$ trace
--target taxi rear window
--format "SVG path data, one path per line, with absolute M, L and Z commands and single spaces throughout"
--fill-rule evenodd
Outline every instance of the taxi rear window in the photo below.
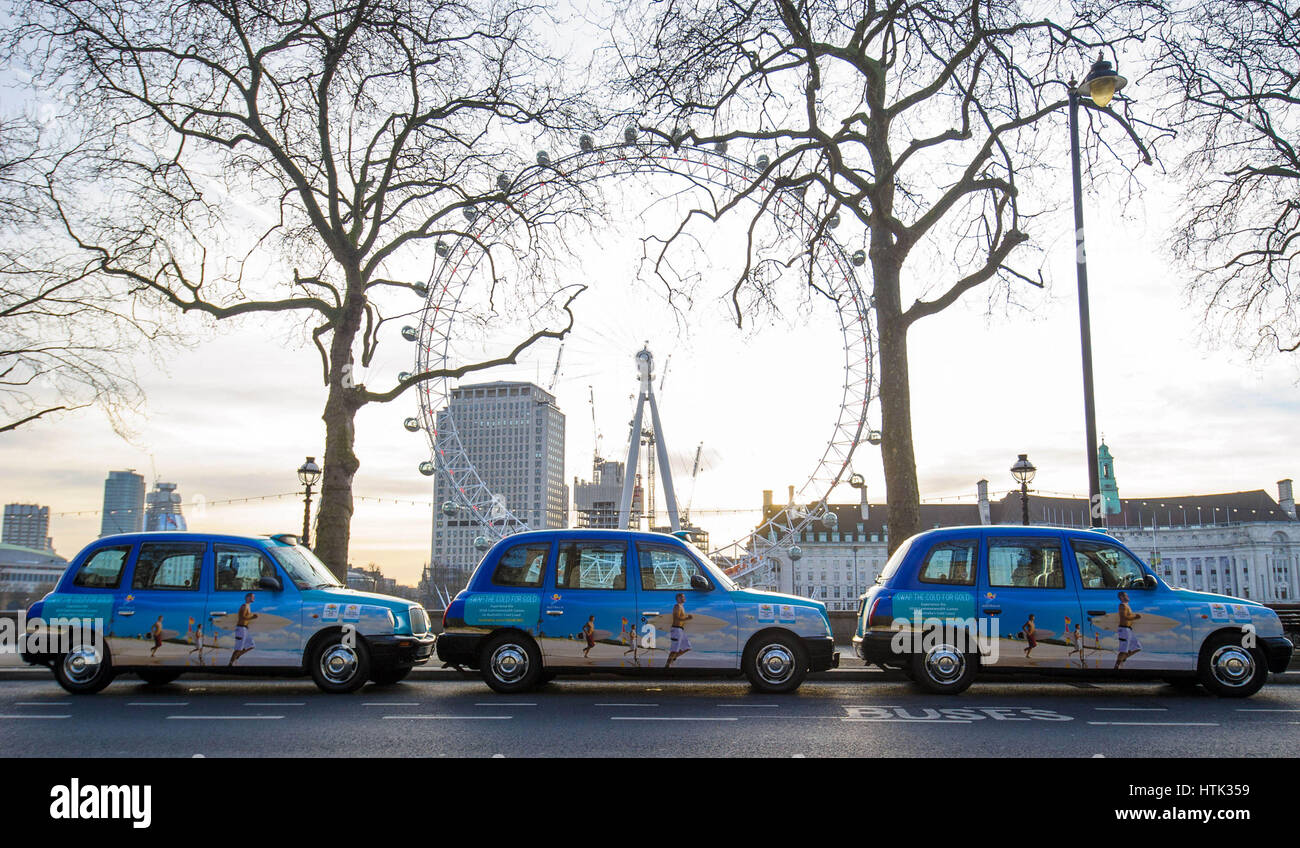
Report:
M 550 543 L 518 544 L 506 550 L 500 558 L 493 574 L 492 581 L 494 585 L 512 587 L 541 587 L 545 572 L 545 562 L 550 549 Z

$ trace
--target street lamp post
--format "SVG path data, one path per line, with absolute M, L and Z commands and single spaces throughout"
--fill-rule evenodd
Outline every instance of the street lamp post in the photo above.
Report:
M 1018 459 L 1010 469 L 1012 476 L 1021 487 L 1022 517 L 1022 525 L 1029 526 L 1028 485 L 1033 480 L 1036 473 L 1036 468 L 1027 458 L 1027 454 L 1019 454 Z
M 1087 96 L 1099 108 L 1107 107 L 1115 93 L 1124 87 L 1127 80 L 1115 72 L 1111 64 L 1100 55 L 1083 82 L 1077 85 L 1071 79 L 1068 88 L 1074 215 L 1076 231 L 1076 261 L 1081 337 L 1087 455 L 1089 482 L 1090 522 L 1093 527 L 1102 526 L 1104 513 L 1101 498 L 1097 454 L 1097 432 L 1095 414 L 1088 287 L 1082 204 L 1081 161 L 1078 124 L 1080 99 Z
M 319 479 L 321 475 L 321 469 L 317 464 L 314 457 L 307 457 L 305 462 L 296 470 L 300 481 L 305 487 L 304 510 L 302 540 L 303 545 L 310 547 L 310 508 L 313 486 Z

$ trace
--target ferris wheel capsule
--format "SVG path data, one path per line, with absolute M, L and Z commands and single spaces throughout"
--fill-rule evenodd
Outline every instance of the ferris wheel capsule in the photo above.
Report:
M 413 342 L 417 341 L 418 337 L 418 330 L 412 326 L 408 325 L 401 328 L 401 335 L 406 341 Z
M 770 161 L 769 157 L 765 154 L 758 156 L 756 161 L 756 165 L 759 170 L 764 171 L 769 167 Z
M 789 556 L 792 561 L 796 561 L 802 558 L 803 554 L 802 547 L 795 545 L 789 549 Z
M 435 470 L 433 462 L 427 460 L 420 463 L 418 469 L 421 474 L 425 476 L 432 476 Z
M 454 516 L 460 511 L 458 506 L 453 500 L 446 500 L 441 505 L 441 510 L 445 516 Z
M 397 378 L 399 382 L 405 382 L 412 376 L 410 372 L 403 371 L 398 373 Z
M 502 173 L 497 175 L 496 180 L 496 185 L 499 190 L 503 192 L 509 191 L 510 183 L 510 179 L 508 175 Z
M 727 143 L 724 139 L 715 143 L 715 150 L 719 153 L 726 153 L 727 149 Z
M 467 221 L 473 222 L 478 216 L 478 211 L 473 205 L 464 207 L 463 214 Z
M 840 225 L 841 221 L 840 215 L 838 213 L 831 215 L 827 222 L 829 228 L 834 229 Z
M 421 283 L 417 283 L 412 286 L 413 291 L 422 298 L 427 298 L 429 293 L 429 289 L 427 285 Z
M 484 536 L 479 536 L 474 539 L 474 546 L 477 551 L 487 551 L 491 546 L 490 541 Z
M 624 131 L 624 141 L 628 144 L 632 144 L 636 142 L 638 137 L 638 128 L 634 125 L 628 125 Z
M 852 264 L 855 266 L 860 267 L 865 264 L 866 258 L 866 252 L 860 249 L 853 252 L 851 258 Z
M 420 422 L 418 418 L 412 417 L 408 417 L 403 420 L 403 425 L 406 430 L 410 432 L 417 432 L 420 428 Z
M 551 160 L 548 151 L 539 151 L 536 155 L 536 160 L 538 165 L 545 167 L 551 165 Z
M 437 255 L 444 258 L 448 256 L 450 249 L 448 245 L 443 240 L 439 240 L 436 242 L 435 249 Z
M 594 142 L 591 136 L 586 134 L 580 135 L 579 144 L 580 150 L 583 152 L 591 152 L 594 148 Z
M 838 525 L 838 516 L 833 512 L 827 512 L 822 516 L 821 521 L 826 528 L 831 529 Z

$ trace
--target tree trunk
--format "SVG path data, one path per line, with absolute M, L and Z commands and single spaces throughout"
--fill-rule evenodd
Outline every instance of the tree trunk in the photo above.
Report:
M 317 516 L 313 550 L 340 580 L 346 583 L 350 538 L 350 524 L 353 512 L 352 484 L 360 463 L 354 452 L 356 412 L 363 404 L 352 382 L 352 348 L 364 314 L 365 301 L 359 269 L 347 268 L 348 295 L 340 321 L 334 329 L 331 341 L 328 396 L 322 417 L 326 427 L 326 440 L 320 505 Z
M 877 365 L 882 416 L 882 452 L 888 508 L 888 549 L 891 554 L 903 541 L 921 530 L 919 493 L 912 433 L 909 366 L 907 344 L 908 325 L 903 318 L 899 302 L 901 262 L 889 249 L 885 256 L 873 256 L 873 267 L 879 354 Z

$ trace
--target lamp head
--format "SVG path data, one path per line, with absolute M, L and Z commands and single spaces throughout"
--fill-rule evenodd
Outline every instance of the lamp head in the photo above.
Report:
M 1127 79 L 1116 73 L 1111 63 L 1104 59 L 1103 55 L 1099 53 L 1098 59 L 1093 65 L 1089 73 L 1078 87 L 1078 93 L 1091 99 L 1097 106 L 1104 108 L 1108 106 L 1116 92 L 1120 91 L 1127 83 Z
M 1036 468 L 1027 458 L 1027 454 L 1019 454 L 1016 463 L 1012 466 L 1010 470 L 1015 481 L 1021 485 L 1025 485 L 1032 481 L 1036 473 Z
M 307 457 L 305 462 L 298 469 L 298 476 L 301 483 L 305 486 L 313 486 L 319 479 L 322 472 L 314 457 Z

